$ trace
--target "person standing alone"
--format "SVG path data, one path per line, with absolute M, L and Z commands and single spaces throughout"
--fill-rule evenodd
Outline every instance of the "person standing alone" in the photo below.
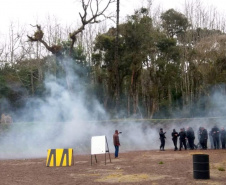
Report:
M 161 127 L 160 130 L 159 134 L 161 143 L 160 147 L 160 151 L 166 151 L 164 150 L 165 144 L 165 137 L 166 139 L 165 134 L 167 132 L 163 132 L 163 130 Z
M 118 130 L 115 130 L 115 132 L 113 136 L 113 143 L 115 147 L 115 158 L 119 157 L 118 156 L 120 143 L 119 138 L 119 134 Z

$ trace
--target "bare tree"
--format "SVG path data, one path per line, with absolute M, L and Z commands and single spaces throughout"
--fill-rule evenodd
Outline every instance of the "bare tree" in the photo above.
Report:
M 8 58 L 8 62 L 12 63 L 15 62 L 16 58 L 16 53 L 17 53 L 16 51 L 20 48 L 22 39 L 23 37 L 24 31 L 23 29 L 19 30 L 20 29 L 16 28 L 16 24 L 12 22 L 11 23 L 9 28 L 8 45 L 8 50 L 7 48 L 8 54 L 7 53 Z
M 1 44 L 0 49 L 0 60 L 4 52 L 4 48 L 5 49 L 3 44 Z
M 103 0 L 83 0 L 81 1 L 82 5 L 83 13 L 79 13 L 80 18 L 82 25 L 77 29 L 70 33 L 69 36 L 71 40 L 70 51 L 72 50 L 74 45 L 76 41 L 76 36 L 84 30 L 86 25 L 91 24 L 98 23 L 101 21 L 97 19 L 100 17 L 104 17 L 107 18 L 107 15 L 106 17 L 105 13 L 110 4 L 116 1 L 114 0 L 109 0 L 103 4 Z M 59 44 L 54 44 L 50 46 L 43 38 L 44 35 L 41 25 L 35 25 L 34 27 L 38 28 L 37 29 L 33 36 L 28 36 L 30 42 L 36 42 L 38 41 L 42 43 L 46 48 L 49 51 L 53 54 L 59 54 L 62 48 L 61 47 Z

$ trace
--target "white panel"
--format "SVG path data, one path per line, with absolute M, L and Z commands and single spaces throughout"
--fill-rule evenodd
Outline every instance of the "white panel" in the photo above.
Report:
M 106 153 L 106 136 L 93 136 L 91 139 L 91 155 L 98 154 L 102 154 Z

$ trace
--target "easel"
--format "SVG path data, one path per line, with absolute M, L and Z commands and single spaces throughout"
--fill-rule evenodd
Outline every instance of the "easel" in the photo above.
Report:
M 105 166 L 106 164 L 106 153 L 108 153 L 109 155 L 110 162 L 111 164 L 111 160 L 109 149 L 108 144 L 106 136 L 105 137 L 105 144 L 107 148 L 107 150 L 105 150 L 104 154 L 105 152 Z M 97 159 L 96 154 L 94 154 L 93 155 L 95 155 L 95 160 L 97 164 Z M 92 153 L 91 155 L 91 166 L 92 166 Z

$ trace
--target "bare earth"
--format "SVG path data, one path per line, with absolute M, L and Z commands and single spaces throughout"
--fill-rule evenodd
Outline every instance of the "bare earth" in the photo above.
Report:
M 199 150 L 177 151 L 175 152 L 171 150 L 161 151 L 151 150 L 153 151 L 136 151 L 125 153 L 120 153 L 118 159 L 113 158 L 113 154 L 110 155 L 112 159 L 110 164 L 109 156 L 107 154 L 107 164 L 105 165 L 104 155 L 97 155 L 97 164 L 94 159 L 91 167 L 91 162 L 90 155 L 74 155 L 74 166 L 68 167 L 46 167 L 46 159 L 3 160 L 0 160 L 0 185 L 30 185 L 32 184 L 37 185 L 55 185 L 62 184 L 67 185 L 74 184 L 72 185 L 85 184 L 89 185 L 100 184 L 120 184 L 127 185 L 140 184 L 144 185 L 149 184 L 158 185 L 165 184 L 169 185 L 174 184 L 209 184 L 218 185 L 226 184 L 226 171 L 219 171 L 219 167 L 226 169 L 226 150 Z M 192 154 L 208 154 L 210 161 L 210 179 L 206 180 L 197 180 L 193 178 L 193 161 Z

